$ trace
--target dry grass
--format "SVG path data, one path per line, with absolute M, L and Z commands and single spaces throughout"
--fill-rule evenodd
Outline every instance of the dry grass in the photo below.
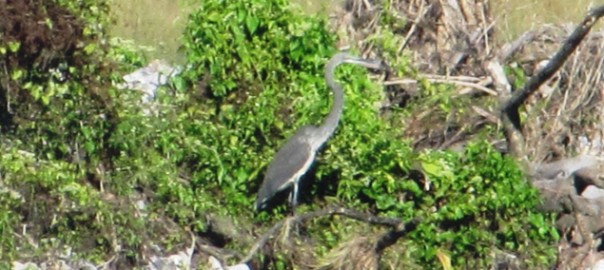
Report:
M 328 1 L 322 0 L 290 0 L 292 3 L 301 7 L 303 11 L 307 12 L 309 14 L 313 14 L 326 11 L 328 12 L 332 10 L 336 6 L 342 4 L 345 0 L 326 0 Z
M 592 7 L 604 4 L 604 0 L 578 0 L 574 1 L 562 0 L 542 0 L 536 1 L 514 0 L 492 0 L 493 8 L 493 12 L 496 17 L 501 36 L 505 40 L 510 41 L 516 38 L 523 33 L 528 30 L 536 28 L 540 25 L 553 23 L 570 22 L 577 22 L 584 17 L 587 11 Z
M 375 251 L 375 237 L 354 237 L 342 243 L 327 256 L 322 264 L 318 269 L 325 270 L 337 269 L 340 270 L 373 270 L 378 269 L 378 264 L 379 256 Z
M 178 48 L 180 45 L 180 37 L 186 23 L 188 13 L 191 9 L 187 8 L 186 0 L 177 1 L 159 0 L 111 0 L 112 10 L 112 15 L 115 20 L 115 25 L 110 29 L 112 35 L 135 40 L 139 45 L 150 46 L 156 49 L 147 55 L 150 59 L 157 58 L 162 58 L 172 62 L 179 62 L 183 60 L 178 53 Z
M 112 35 L 134 40 L 140 45 L 150 46 L 156 49 L 147 55 L 150 59 L 158 58 L 165 59 L 171 62 L 178 62 L 182 63 L 184 57 L 178 52 L 181 34 L 185 27 L 188 14 L 194 7 L 191 0 L 180 0 L 176 1 L 168 0 L 110 0 L 112 7 L 112 14 L 115 23 L 110 30 Z M 343 2 L 343 0 L 331 0 L 327 1 L 317 0 L 292 0 L 291 2 L 310 14 L 331 10 L 334 6 Z
M 180 45 L 180 37 L 185 25 L 188 11 L 192 10 L 187 2 L 193 2 L 186 0 L 175 1 L 167 0 L 111 0 L 115 24 L 111 30 L 112 35 L 134 40 L 140 44 L 154 47 L 155 51 L 149 54 L 150 58 L 162 58 L 172 62 L 182 62 L 182 56 L 177 52 Z M 604 4 L 604 0 L 579 0 L 575 1 L 561 0 L 543 0 L 535 1 L 513 0 L 494 0 L 493 5 L 493 12 L 498 19 L 499 26 L 503 40 L 512 40 L 525 31 L 534 28 L 544 23 L 575 22 L 582 18 L 589 7 Z M 344 0 L 290 0 L 295 4 L 301 7 L 306 13 L 313 14 L 325 11 L 333 11 L 334 7 L 344 2 Z

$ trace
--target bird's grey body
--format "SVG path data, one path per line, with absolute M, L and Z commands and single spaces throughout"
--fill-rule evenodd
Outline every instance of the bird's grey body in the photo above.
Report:
M 305 126 L 301 128 L 282 146 L 273 159 L 269 166 L 259 191 L 256 203 L 256 209 L 261 210 L 265 207 L 267 202 L 277 193 L 293 186 L 293 190 L 290 196 L 290 202 L 293 210 L 297 204 L 298 184 L 301 177 L 305 174 L 312 164 L 315 158 L 316 153 L 335 131 L 342 113 L 344 101 L 344 95 L 341 86 L 336 83 L 333 78 L 333 74 L 336 67 L 342 63 L 350 63 L 362 65 L 371 68 L 377 69 L 381 67 L 381 62 L 364 60 L 350 55 L 346 53 L 338 53 L 329 60 L 325 67 L 325 76 L 328 86 L 333 90 L 334 98 L 332 109 L 322 125 L 318 126 Z
M 262 205 L 276 193 L 288 188 L 293 184 L 298 181 L 309 168 L 314 160 L 316 151 L 311 143 L 307 140 L 307 136 L 312 130 L 316 130 L 316 127 L 310 126 L 304 126 L 289 140 L 286 143 L 277 153 L 273 160 L 278 162 L 272 162 L 268 168 L 262 185 L 258 193 L 258 199 L 256 208 L 262 208 Z M 283 179 L 293 179 L 284 183 Z M 296 202 L 298 198 L 292 198 L 292 202 Z M 292 196 L 297 195 L 293 191 Z

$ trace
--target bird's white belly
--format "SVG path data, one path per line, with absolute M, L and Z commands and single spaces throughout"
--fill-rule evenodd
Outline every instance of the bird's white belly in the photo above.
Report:
M 315 152 L 317 151 L 312 151 L 312 152 L 311 156 L 307 159 L 303 166 L 292 178 L 293 180 L 293 184 L 296 185 L 298 184 L 299 180 L 307 171 L 314 161 L 316 155 Z

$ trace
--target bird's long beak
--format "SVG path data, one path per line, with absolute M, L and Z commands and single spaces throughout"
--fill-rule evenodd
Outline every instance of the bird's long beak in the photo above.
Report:
M 378 70 L 380 70 L 384 68 L 383 61 L 382 61 L 378 59 L 366 59 L 354 57 L 351 57 L 346 59 L 345 58 L 344 62 L 358 65 L 368 68 Z

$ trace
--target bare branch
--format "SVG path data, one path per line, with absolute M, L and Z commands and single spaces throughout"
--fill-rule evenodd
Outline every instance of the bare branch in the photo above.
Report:
M 458 80 L 454 77 L 449 78 L 442 78 L 444 79 L 436 78 L 426 78 L 427 81 L 434 83 L 445 83 L 457 85 L 457 86 L 470 87 L 478 90 L 493 96 L 497 96 L 498 93 L 486 87 L 476 83 L 462 81 Z M 383 82 L 387 86 L 394 85 L 409 84 L 413 84 L 418 83 L 418 80 L 412 79 L 394 79 Z M 464 79 L 468 77 L 464 77 Z
M 537 34 L 535 31 L 530 31 L 523 33 L 519 38 L 512 42 L 508 43 L 506 43 L 498 54 L 497 60 L 500 62 L 504 62 L 516 52 L 523 46 L 528 43 L 533 41 Z
M 262 247 L 268 242 L 270 238 L 276 235 L 286 222 L 303 223 L 311 219 L 328 216 L 337 215 L 346 217 L 363 222 L 374 225 L 390 227 L 392 230 L 379 239 L 375 247 L 376 251 L 382 251 L 389 246 L 395 243 L 399 238 L 403 236 L 408 232 L 414 229 L 419 222 L 419 219 L 413 219 L 410 223 L 406 224 L 399 219 L 394 218 L 382 217 L 377 216 L 353 210 L 339 207 L 332 207 L 320 210 L 290 217 L 280 221 L 273 225 L 254 245 L 248 253 L 246 257 L 241 260 L 240 264 L 249 263 Z
M 396 243 L 398 240 L 409 232 L 414 230 L 416 228 L 420 221 L 419 219 L 414 219 L 409 222 L 410 223 L 404 224 L 401 222 L 395 227 L 398 227 L 386 233 L 381 237 L 378 240 L 375 246 L 375 251 L 379 254 L 388 247 Z
M 518 109 L 526 100 L 530 96 L 546 81 L 550 78 L 557 72 L 567 59 L 575 50 L 589 32 L 598 19 L 604 15 L 604 5 L 590 11 L 583 21 L 574 31 L 565 42 L 557 53 L 553 57 L 549 63 L 544 67 L 534 76 L 529 79 L 522 89 L 516 91 L 508 101 L 504 105 L 501 110 L 503 115 L 504 121 L 510 121 L 516 129 L 521 130 L 520 120 L 518 116 Z

